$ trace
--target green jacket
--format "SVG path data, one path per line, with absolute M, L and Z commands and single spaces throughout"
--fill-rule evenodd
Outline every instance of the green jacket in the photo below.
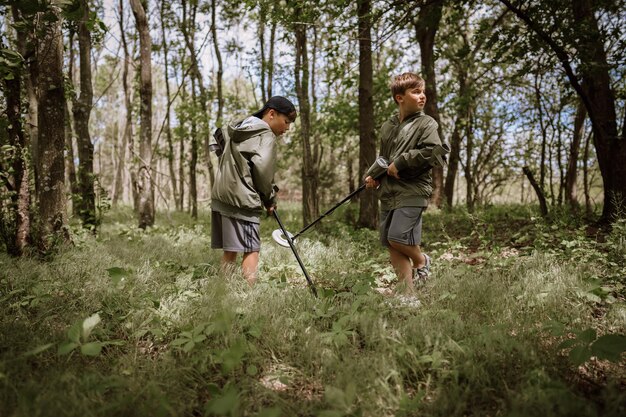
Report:
M 276 163 L 275 135 L 266 123 L 255 117 L 236 120 L 223 130 L 224 136 L 224 150 L 219 159 L 219 167 L 212 190 L 212 210 L 217 211 L 226 216 L 259 223 L 264 207 L 269 207 L 275 204 L 276 193 L 279 189 L 274 183 L 274 178 Z
M 391 210 L 403 207 L 426 207 L 433 190 L 430 170 L 415 177 L 420 172 L 430 165 L 443 164 L 441 153 L 447 153 L 447 146 L 442 144 L 438 134 L 438 123 L 431 117 L 426 115 L 421 111 L 408 117 L 400 124 L 398 115 L 393 116 L 382 125 L 381 132 L 381 140 L 380 155 L 397 167 L 401 180 L 385 175 L 380 178 L 380 185 L 378 192 L 382 210 Z M 375 178 L 379 175 L 380 167 L 374 163 L 369 169 L 366 175 L 370 175 Z M 434 148 L 439 150 L 433 154 Z

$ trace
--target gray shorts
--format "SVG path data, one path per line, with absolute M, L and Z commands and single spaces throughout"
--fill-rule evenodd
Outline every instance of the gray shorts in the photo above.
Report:
M 422 221 L 422 214 L 426 207 L 404 207 L 388 211 L 382 211 L 380 218 L 380 234 L 381 244 L 385 247 L 390 247 L 389 240 L 406 245 L 413 246 L 421 244 Z
M 218 212 L 212 211 L 211 216 L 212 223 L 211 230 L 211 247 L 214 249 L 220 249 L 231 252 L 256 252 L 260 251 L 260 224 L 225 216 Z

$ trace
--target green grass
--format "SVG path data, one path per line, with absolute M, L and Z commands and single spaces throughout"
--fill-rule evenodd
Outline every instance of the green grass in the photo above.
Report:
M 379 295 L 372 287 L 394 286 L 394 275 L 374 230 L 354 230 L 340 220 L 352 216 L 353 207 L 342 207 L 318 228 L 300 237 L 297 247 L 322 296 L 314 299 L 290 251 L 271 242 L 270 233 L 277 227 L 273 219 L 263 219 L 260 283 L 249 289 L 238 272 L 221 277 L 218 271 L 221 252 L 210 250 L 210 216 L 203 212 L 198 223 L 179 213 L 160 214 L 155 229 L 137 230 L 132 213 L 127 208 L 108 213 L 98 238 L 75 231 L 75 246 L 63 249 L 49 260 L 0 256 L 0 410 L 1 416 L 196 416 L 533 416 L 621 416 L 626 412 L 624 346 L 625 327 L 626 223 L 618 222 L 609 236 L 595 236 L 577 218 L 538 219 L 532 210 L 522 206 L 501 206 L 470 214 L 460 209 L 449 212 L 427 211 L 424 220 L 424 249 L 434 257 L 434 277 L 420 293 L 420 308 L 406 306 L 393 297 Z M 291 232 L 300 230 L 296 206 L 281 205 L 281 218 Z

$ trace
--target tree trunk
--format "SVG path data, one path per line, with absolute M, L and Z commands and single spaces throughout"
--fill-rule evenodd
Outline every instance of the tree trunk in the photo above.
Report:
M 589 148 L 592 134 L 588 134 L 585 143 L 583 161 L 583 182 L 585 202 L 585 211 L 587 215 L 591 215 L 593 211 L 591 205 L 590 191 L 590 187 L 588 175 L 588 170 Z
M 132 134 L 132 107 L 131 92 L 129 86 L 129 66 L 131 58 L 129 52 L 125 34 L 123 0 L 119 0 L 119 24 L 122 44 L 124 52 L 124 62 L 123 67 L 122 80 L 125 102 L 125 120 L 121 150 L 119 155 L 113 190 L 112 204 L 116 206 L 120 198 L 123 194 L 123 176 L 126 160 L 126 148 L 128 145 L 130 157 L 134 157 L 134 144 Z M 136 197 L 136 175 L 134 166 L 131 162 L 131 186 L 133 198 L 133 209 L 138 213 L 138 201 Z
M 89 132 L 89 122 L 93 99 L 93 92 L 91 78 L 91 35 L 87 26 L 90 12 L 88 0 L 81 0 L 83 13 L 78 28 L 78 34 L 80 57 L 80 96 L 74 100 L 72 110 L 77 138 L 79 162 L 78 179 L 80 194 L 78 201 L 78 213 L 84 227 L 91 229 L 95 233 L 97 224 L 95 200 L 93 160 L 93 153 L 94 149 Z
M 584 123 L 586 116 L 586 112 L 584 104 L 581 100 L 578 100 L 578 104 L 574 122 L 574 129 L 572 143 L 569 151 L 568 164 L 565 179 L 565 198 L 567 203 L 571 208 L 573 210 L 577 210 L 579 206 L 577 199 L 577 189 L 576 185 L 577 181 L 577 171 L 579 156 L 579 152 L 585 129 L 584 127 Z
M 198 157 L 198 150 L 197 127 L 196 118 L 192 116 L 191 119 L 191 133 L 190 137 L 191 141 L 191 155 L 189 167 L 189 181 L 190 205 L 191 217 L 196 221 L 198 217 L 197 204 L 197 174 L 196 170 Z M 191 98 L 195 108 L 197 101 L 195 78 L 192 77 L 191 82 Z
M 36 171 L 39 173 L 37 191 L 40 227 L 37 246 L 45 253 L 58 243 L 69 242 L 69 234 L 67 228 L 67 220 L 65 194 L 64 154 L 65 134 L 65 102 L 63 72 L 63 45 L 61 12 L 57 6 L 50 6 L 50 13 L 55 20 L 36 19 L 40 22 L 37 29 L 42 34 L 37 48 L 36 56 L 38 72 L 37 77 L 38 126 L 46 126 L 39 131 Z
M 445 183 L 444 191 L 446 198 L 446 203 L 449 208 L 453 208 L 455 184 L 459 166 L 460 158 L 460 147 L 462 140 L 460 133 L 462 120 L 462 115 L 457 114 L 457 116 L 452 134 L 450 143 L 451 149 L 448 161 L 448 168 Z
M 270 31 L 270 36 L 269 53 L 267 73 L 267 98 L 272 97 L 273 87 L 274 63 L 274 48 L 277 23 L 275 19 L 273 19 Z
M 415 33 L 420 46 L 421 60 L 421 69 L 426 83 L 425 90 L 427 99 L 425 107 L 425 113 L 434 118 L 438 125 L 438 134 L 443 141 L 443 132 L 438 107 L 438 98 L 435 71 L 435 64 L 434 51 L 435 37 L 438 30 L 442 15 L 443 1 L 436 0 L 425 5 L 420 8 L 417 22 L 415 24 Z M 441 207 L 444 186 L 443 167 L 436 167 L 432 169 L 433 187 L 433 193 L 431 197 L 431 201 L 436 207 Z
M 537 182 L 533 175 L 531 170 L 526 166 L 524 166 L 523 169 L 524 174 L 526 175 L 531 185 L 535 191 L 539 201 L 540 207 L 540 211 L 543 217 L 546 217 L 548 214 L 548 209 L 546 201 L 545 196 L 541 187 Z
M 216 14 L 216 9 L 217 7 L 216 0 L 212 0 L 211 23 L 212 21 L 211 30 L 216 58 L 218 65 L 217 78 L 216 83 L 218 108 L 216 126 L 218 127 L 222 127 L 223 121 L 223 110 L 224 104 L 222 80 L 223 76 L 223 64 L 217 35 Z M 206 157 L 210 158 L 210 154 Z M 210 134 L 211 129 L 209 129 Z
M 461 153 L 462 133 L 467 122 L 468 108 L 466 103 L 470 103 L 471 99 L 469 96 L 471 89 L 468 84 L 468 80 L 466 68 L 457 65 L 457 78 L 459 89 L 459 100 L 456 105 L 456 115 L 454 127 L 450 142 L 451 150 L 448 161 L 448 169 L 445 184 L 446 204 L 451 208 L 453 205 L 453 200 L 455 188 L 455 184 L 457 180 L 459 165 L 461 162 Z
M 178 193 L 176 176 L 174 162 L 174 151 L 171 127 L 171 107 L 168 103 L 165 119 L 166 125 L 166 134 L 168 151 L 167 156 L 168 165 L 172 190 L 172 198 L 173 198 L 177 208 L 178 208 Z M 169 68 L 168 45 L 165 28 L 165 22 L 166 20 L 165 11 L 169 4 L 166 0 L 162 0 L 160 13 L 161 15 L 161 28 L 163 52 L 164 61 L 165 79 L 166 94 L 167 102 L 170 103 L 171 96 L 170 92 L 169 75 Z
M 21 82 L 21 74 L 15 70 L 13 79 L 5 79 L 6 92 L 6 113 L 8 124 L 7 131 L 9 143 L 13 150 L 12 160 L 13 180 L 12 184 L 7 181 L 7 189 L 11 194 L 11 205 L 10 209 L 14 223 L 8 232 L 10 236 L 5 236 L 7 252 L 14 256 L 22 256 L 30 233 L 30 204 L 29 171 L 27 160 L 27 143 L 22 129 Z
M 66 120 L 65 119 L 66 141 L 66 160 L 67 178 L 70 188 L 72 208 L 73 213 L 77 211 L 77 199 L 80 194 L 79 184 L 77 179 L 75 163 L 74 140 L 76 135 L 72 115 L 70 109 L 70 102 L 66 99 L 64 109 Z M 73 85 L 74 63 L 74 31 L 70 29 L 69 40 L 69 61 L 67 77 Z
M 472 156 L 474 148 L 474 138 L 473 131 L 474 127 L 473 125 L 472 108 L 467 108 L 468 116 L 465 124 L 466 142 L 467 143 L 466 150 L 466 161 L 464 167 L 464 172 L 466 180 L 466 205 L 469 212 L 473 212 L 475 203 L 475 197 L 473 193 L 474 187 L 474 181 L 472 161 Z
M 184 135 L 180 138 L 179 149 L 179 200 L 178 205 L 180 211 L 184 211 L 185 185 L 185 161 L 187 160 L 185 152 L 185 142 Z M 184 68 L 183 68 L 181 80 L 181 98 L 182 102 L 186 102 L 187 98 L 186 94 L 185 81 L 186 78 Z M 182 117 L 179 123 L 179 127 L 182 132 L 186 132 L 185 125 L 186 119 Z
M 151 52 L 152 44 L 147 17 L 140 0 L 130 0 L 133 13 L 136 21 L 140 44 L 140 100 L 141 104 L 140 111 L 140 156 L 138 177 L 139 217 L 138 226 L 143 229 L 153 225 L 155 220 L 154 190 L 152 178 L 153 174 L 152 145 L 152 85 L 151 62 Z
M 588 0 L 573 0 L 572 5 L 575 21 L 583 30 L 579 31 L 580 39 L 579 52 L 582 56 L 586 64 L 579 66 L 583 81 L 581 87 L 588 102 L 587 112 L 593 124 L 594 140 L 599 167 L 603 178 L 604 202 L 601 221 L 605 223 L 611 222 L 626 211 L 626 145 L 618 137 L 615 103 L 615 96 L 612 90 L 608 64 L 602 36 L 599 29 L 592 2 Z
M 300 106 L 301 135 L 303 155 L 303 164 L 301 173 L 302 177 L 302 206 L 303 224 L 307 225 L 316 218 L 319 212 L 318 205 L 318 173 L 316 169 L 315 156 L 311 146 L 311 133 L 309 91 L 309 64 L 307 46 L 307 41 L 306 24 L 302 23 L 296 23 L 294 28 L 295 32 L 295 47 L 296 51 L 295 72 L 295 83 L 299 106 Z
M 371 0 L 357 0 L 359 51 L 359 173 L 359 181 L 363 180 L 368 169 L 376 158 L 376 142 L 374 120 L 374 111 L 373 70 L 371 42 L 371 17 L 372 9 Z M 361 193 L 358 226 L 374 229 L 378 226 L 378 199 L 374 190 L 368 189 Z
M 197 82 L 200 93 L 200 102 L 202 111 L 205 116 L 205 120 L 210 120 L 209 110 L 207 106 L 208 95 L 205 88 L 196 53 L 194 44 L 195 30 L 195 11 L 198 6 L 198 2 L 192 2 L 192 20 L 188 27 L 184 20 L 181 26 L 181 32 L 190 55 L 191 63 L 191 75 Z M 210 135 L 206 135 L 204 139 L 204 149 L 206 158 L 209 180 L 209 189 L 211 188 L 215 177 L 209 144 L 210 140 Z M 184 19 L 186 14 L 186 9 L 187 1 L 182 1 Z

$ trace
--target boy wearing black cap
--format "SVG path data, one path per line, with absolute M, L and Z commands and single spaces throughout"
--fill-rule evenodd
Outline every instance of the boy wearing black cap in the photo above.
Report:
M 273 181 L 276 167 L 276 152 L 275 143 L 276 137 L 285 133 L 298 114 L 292 102 L 282 96 L 272 96 L 261 109 L 250 116 L 235 121 L 223 130 L 223 143 L 220 147 L 219 168 L 212 190 L 212 248 L 223 249 L 222 267 L 232 265 L 236 262 L 237 254 L 243 252 L 242 269 L 244 277 L 251 286 L 256 281 L 260 247 L 260 236 L 259 231 L 260 217 L 264 209 L 270 214 L 276 205 L 276 194 L 278 188 Z

